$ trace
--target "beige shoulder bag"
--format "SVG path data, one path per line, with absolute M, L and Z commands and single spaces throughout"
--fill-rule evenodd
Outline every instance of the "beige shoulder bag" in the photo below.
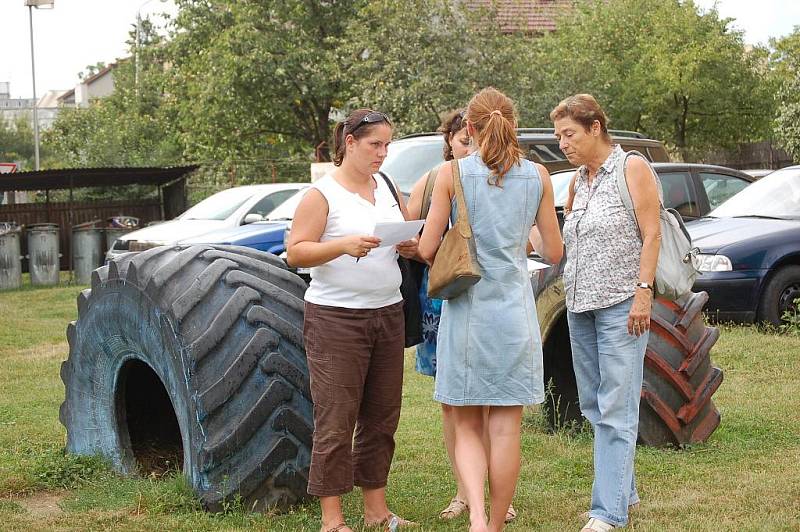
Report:
M 428 289 L 429 297 L 439 299 L 451 299 L 461 294 L 481 279 L 480 267 L 477 261 L 477 256 L 475 240 L 470 225 L 468 211 L 461 182 L 459 166 L 457 160 L 452 160 L 452 170 L 457 212 L 456 223 L 445 235 L 439 248 L 429 272 Z

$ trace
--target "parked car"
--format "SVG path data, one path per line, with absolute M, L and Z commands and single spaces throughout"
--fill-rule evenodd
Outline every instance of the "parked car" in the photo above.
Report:
M 230 188 L 219 192 L 201 201 L 174 220 L 158 224 L 125 234 L 116 240 L 105 258 L 109 260 L 123 253 L 142 251 L 156 246 L 172 244 L 199 237 L 207 233 L 234 228 L 266 220 L 275 208 L 309 185 L 302 183 L 253 185 Z
M 759 179 L 768 175 L 774 171 L 773 169 L 743 169 L 742 171 L 752 176 L 756 179 Z
M 703 216 L 746 187 L 756 179 L 741 171 L 719 166 L 701 164 L 679 163 L 656 163 L 652 164 L 657 173 L 661 182 L 665 207 L 676 209 L 686 221 Z M 569 184 L 575 170 L 554 173 L 551 177 L 554 189 L 555 205 L 560 211 L 567 200 Z
M 800 165 L 778 170 L 752 184 L 700 219 L 686 224 L 694 243 L 699 248 L 698 267 L 704 274 L 695 281 L 694 290 L 708 292 L 710 299 L 705 309 L 715 319 L 742 322 L 764 321 L 779 325 L 784 312 L 797 308 L 796 301 L 800 296 Z
M 426 172 L 443 161 L 443 136 L 439 133 L 422 133 L 407 136 L 394 141 L 389 146 L 389 150 L 381 169 L 393 178 L 402 192 L 408 194 L 417 180 Z M 517 128 L 517 135 L 521 146 L 528 159 L 542 164 L 551 172 L 567 169 L 572 166 L 561 151 L 552 128 Z M 613 142 L 618 143 L 626 150 L 636 149 L 653 161 L 669 161 L 669 157 L 663 145 L 659 141 L 647 138 L 640 133 L 628 131 L 610 130 Z
M 297 207 L 305 192 L 306 188 L 300 190 L 273 210 L 261 221 L 256 221 L 248 224 L 223 228 L 194 237 L 180 240 L 179 244 L 219 244 L 244 246 L 279 255 L 285 252 L 285 234 Z

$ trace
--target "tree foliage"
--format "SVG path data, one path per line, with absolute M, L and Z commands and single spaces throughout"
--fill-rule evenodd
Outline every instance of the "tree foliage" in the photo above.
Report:
M 30 117 L 20 116 L 13 122 L 7 121 L 0 118 L 0 162 L 21 162 L 22 170 L 33 168 L 34 152 L 34 135 Z
M 142 46 L 138 55 L 139 64 L 138 84 L 134 59 L 120 60 L 113 71 L 115 91 L 109 96 L 91 101 L 88 108 L 66 108 L 61 110 L 51 129 L 43 134 L 44 143 L 59 157 L 60 165 L 92 167 L 115 166 L 152 166 L 173 165 L 181 161 L 181 150 L 176 137 L 174 114 L 167 103 L 168 97 L 165 93 L 164 48 L 160 38 L 145 20 L 141 33 Z M 132 39 L 129 44 L 133 53 L 135 44 Z
M 307 163 L 315 157 L 327 158 L 333 122 L 355 107 L 372 107 L 391 114 L 398 134 L 432 130 L 444 111 L 464 105 L 475 91 L 490 84 L 504 91 L 517 101 L 521 126 L 551 126 L 547 114 L 563 97 L 579 92 L 593 92 L 608 111 L 614 128 L 638 130 L 666 142 L 688 160 L 698 158 L 708 150 L 768 136 L 775 103 L 768 68 L 773 68 L 765 49 L 746 49 L 741 35 L 714 11 L 701 12 L 691 0 L 640 2 L 636 0 L 581 0 L 559 21 L 558 31 L 542 37 L 523 34 L 503 35 L 492 7 L 481 11 L 465 10 L 463 2 L 426 0 L 177 0 L 180 10 L 165 41 L 145 25 L 137 83 L 132 60 L 123 61 L 114 72 L 116 92 L 86 109 L 64 110 L 46 139 L 67 165 L 174 164 L 185 160 L 216 168 L 216 183 L 307 177 Z
M 688 161 L 712 148 L 731 147 L 740 142 L 758 139 L 767 133 L 772 100 L 761 76 L 766 64 L 766 51 L 760 48 L 746 49 L 739 31 L 730 29 L 730 19 L 721 19 L 715 8 L 703 14 L 691 0 L 665 0 L 658 2 L 641 2 L 637 0 L 580 1 L 574 12 L 560 20 L 558 30 L 542 39 L 539 62 L 545 66 L 540 88 L 552 103 L 561 97 L 578 92 L 592 92 L 606 108 L 613 127 L 641 131 L 670 145 Z
M 773 41 L 774 51 L 772 57 L 774 75 L 778 84 L 777 99 L 778 110 L 774 125 L 774 133 L 780 145 L 790 153 L 796 162 L 800 162 L 800 26 L 798 26 L 793 33 L 781 39 Z

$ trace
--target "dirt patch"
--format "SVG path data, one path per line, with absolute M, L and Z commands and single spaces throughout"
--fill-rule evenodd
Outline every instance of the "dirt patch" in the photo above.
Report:
M 9 360 L 16 361 L 36 361 L 59 360 L 64 360 L 69 350 L 69 346 L 67 342 L 61 342 L 53 344 L 41 344 L 28 348 L 11 351 L 6 351 Z
M 34 518 L 47 518 L 63 514 L 64 512 L 60 505 L 65 497 L 65 493 L 41 492 L 37 492 L 27 497 L 14 499 L 14 501 L 22 507 Z

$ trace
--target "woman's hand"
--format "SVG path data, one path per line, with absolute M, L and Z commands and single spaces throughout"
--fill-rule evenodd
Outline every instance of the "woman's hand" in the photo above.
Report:
M 640 336 L 650 329 L 650 320 L 652 308 L 652 292 L 648 289 L 640 287 L 636 289 L 632 306 L 629 315 L 627 325 L 629 335 Z
M 407 259 L 411 259 L 415 257 L 417 253 L 418 249 L 418 240 L 415 236 L 415 238 L 401 242 L 396 245 L 396 249 L 401 256 Z
M 371 249 L 378 247 L 380 244 L 380 239 L 374 236 L 368 235 L 354 235 L 345 237 L 341 238 L 342 250 L 343 253 L 357 258 L 363 257 L 367 255 Z

